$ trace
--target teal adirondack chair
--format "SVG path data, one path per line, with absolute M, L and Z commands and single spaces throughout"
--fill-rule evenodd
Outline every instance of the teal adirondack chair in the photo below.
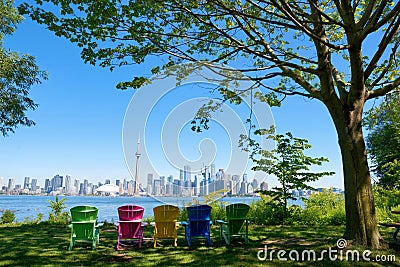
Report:
M 232 237 L 240 237 L 244 238 L 246 244 L 248 244 L 248 225 L 249 221 L 247 217 L 250 207 L 249 205 L 242 203 L 237 203 L 226 206 L 226 214 L 227 220 L 225 221 L 221 220 L 217 220 L 217 222 L 220 226 L 220 238 L 224 238 L 226 245 L 230 245 Z
M 73 246 L 74 246 L 76 241 L 82 241 L 92 243 L 92 249 L 95 249 L 97 244 L 99 243 L 99 227 L 102 224 L 97 224 L 97 220 L 98 208 L 91 206 L 77 206 L 70 209 L 71 214 L 72 222 L 69 226 L 71 228 L 71 232 L 69 250 L 72 250 Z

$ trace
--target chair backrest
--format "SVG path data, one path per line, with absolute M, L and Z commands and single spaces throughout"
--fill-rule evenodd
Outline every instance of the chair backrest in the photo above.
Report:
M 210 230 L 211 210 L 211 206 L 205 205 L 194 205 L 186 208 L 187 210 L 190 227 L 190 235 L 193 236 L 204 236 L 209 234 Z
M 229 225 L 229 229 L 231 233 L 238 233 L 241 229 L 243 227 L 244 223 L 247 218 L 247 215 L 249 211 L 250 207 L 249 205 L 242 203 L 237 203 L 226 206 L 226 214 Z
M 142 220 L 144 211 L 144 208 L 140 206 L 132 205 L 125 205 L 118 208 L 119 221 L 123 221 Z
M 188 217 L 189 221 L 198 220 L 206 220 L 210 221 L 211 211 L 211 206 L 207 205 L 195 205 L 185 208 L 187 209 Z
M 96 230 L 95 228 L 98 211 L 97 207 L 89 206 L 76 206 L 70 209 L 73 228 L 72 228 L 76 239 L 93 239 L 95 236 Z
M 98 212 L 98 210 L 96 207 L 90 206 L 76 206 L 70 209 L 71 215 L 72 223 L 76 222 L 95 221 L 96 221 Z
M 179 213 L 179 208 L 175 206 L 171 205 L 163 205 L 153 208 L 155 223 L 155 236 L 161 238 L 169 238 L 176 237 L 176 225 Z

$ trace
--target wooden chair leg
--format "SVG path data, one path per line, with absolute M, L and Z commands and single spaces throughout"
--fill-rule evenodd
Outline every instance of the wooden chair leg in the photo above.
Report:
M 398 245 L 400 245 L 400 243 L 397 239 L 397 234 L 399 233 L 400 229 L 400 227 L 396 227 L 396 229 L 393 235 L 394 243 Z

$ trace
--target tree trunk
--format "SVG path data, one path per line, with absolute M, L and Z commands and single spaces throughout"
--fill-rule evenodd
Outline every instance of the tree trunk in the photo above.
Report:
M 380 245 L 381 237 L 378 230 L 375 211 L 374 200 L 365 144 L 362 129 L 362 118 L 364 103 L 361 98 L 353 107 L 342 106 L 339 111 L 337 106 L 333 109 L 328 107 L 333 119 L 338 135 L 339 143 L 341 151 L 344 177 L 345 200 L 346 214 L 346 230 L 344 235 L 344 239 L 351 240 L 357 244 L 363 245 L 372 248 L 378 248 Z

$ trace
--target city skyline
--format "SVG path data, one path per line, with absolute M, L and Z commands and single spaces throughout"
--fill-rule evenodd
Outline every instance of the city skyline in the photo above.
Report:
M 142 194 L 158 196 L 203 196 L 217 191 L 223 194 L 238 195 L 249 194 L 253 194 L 257 189 L 268 190 L 268 184 L 263 181 L 260 183 L 255 179 L 248 181 L 247 174 L 238 175 L 225 173 L 223 169 L 217 169 L 214 163 L 209 166 L 205 166 L 201 172 L 191 172 L 191 166 L 186 165 L 180 171 L 175 180 L 174 175 L 154 177 L 152 173 L 147 173 L 147 183 L 139 183 Z M 19 193 L 30 194 L 55 194 L 80 195 L 97 194 L 96 189 L 105 184 L 112 184 L 112 179 L 105 179 L 104 181 L 90 182 L 86 179 L 75 178 L 70 175 L 61 175 L 57 174 L 50 178 L 46 178 L 44 182 L 44 186 L 39 185 L 36 178 L 25 177 L 23 185 L 16 183 L 14 179 L 10 178 L 7 185 L 1 185 L 0 190 L 11 194 Z M 136 180 L 116 179 L 115 183 L 119 188 L 119 195 L 139 195 L 135 188 L 136 184 Z M 0 185 L 4 182 L 4 178 L 0 177 Z
M 37 180 L 38 184 L 44 184 L 47 179 L 51 179 L 58 176 L 68 177 L 80 180 L 87 180 L 93 183 L 100 183 L 104 184 L 108 181 L 124 180 L 130 180 L 134 181 L 136 177 L 113 177 L 93 179 L 88 179 L 84 177 L 76 176 L 69 174 L 63 174 L 59 172 L 55 174 L 50 177 L 36 177 L 26 176 L 18 178 L 11 177 L 7 178 L 0 176 L 0 186 L 6 185 L 10 179 L 12 179 L 16 185 L 18 184 L 22 186 L 26 183 L 26 179 L 29 178 L 30 180 L 34 179 Z M 178 170 L 175 174 L 171 173 L 159 175 L 156 175 L 153 173 L 146 173 L 139 177 L 139 184 L 143 186 L 144 184 L 147 186 L 147 178 L 149 174 L 151 174 L 154 179 L 159 179 L 162 177 L 173 177 L 178 179 L 182 179 L 185 181 L 189 180 L 193 181 L 193 177 L 204 172 L 191 171 L 191 167 L 189 165 L 185 165 L 183 169 Z M 210 176 L 212 179 L 218 177 L 218 172 L 215 172 L 217 168 L 214 163 L 208 166 L 204 166 L 205 169 L 209 170 Z M 242 174 L 231 174 L 234 175 L 244 175 Z M 218 168 L 220 170 L 224 169 Z

